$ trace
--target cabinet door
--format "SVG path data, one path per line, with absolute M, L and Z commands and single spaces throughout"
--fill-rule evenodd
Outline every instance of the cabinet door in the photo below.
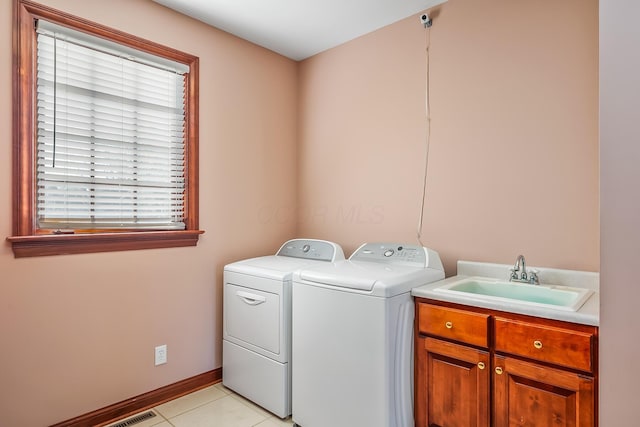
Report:
M 494 427 L 594 427 L 594 382 L 593 378 L 565 371 L 542 366 L 512 358 L 495 355 L 494 360 Z
M 489 385 L 490 359 L 488 352 L 431 338 L 420 337 L 417 341 L 416 366 L 416 394 L 415 399 L 416 427 L 486 427 L 490 425 Z

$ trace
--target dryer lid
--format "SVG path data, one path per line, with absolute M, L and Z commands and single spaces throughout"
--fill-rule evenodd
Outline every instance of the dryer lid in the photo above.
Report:
M 264 256 L 242 260 L 228 264 L 224 268 L 225 271 L 229 271 L 284 280 L 289 279 L 292 273 L 298 269 L 317 264 L 327 264 L 334 261 L 344 260 L 344 254 L 342 249 L 338 244 L 322 240 L 308 239 L 294 239 L 285 242 L 275 255 Z
M 290 278 L 293 272 L 302 268 L 309 267 L 316 265 L 325 265 L 326 263 L 321 261 L 288 257 L 284 256 L 273 255 L 243 260 L 228 264 L 224 267 L 224 271 L 229 271 L 239 273 L 266 277 L 283 280 Z

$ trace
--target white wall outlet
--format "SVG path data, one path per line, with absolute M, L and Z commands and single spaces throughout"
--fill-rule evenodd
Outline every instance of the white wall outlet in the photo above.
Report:
M 155 347 L 155 366 L 156 366 L 167 363 L 167 345 L 162 345 Z

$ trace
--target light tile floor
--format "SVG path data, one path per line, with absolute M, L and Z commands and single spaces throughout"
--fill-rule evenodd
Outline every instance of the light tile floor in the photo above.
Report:
M 269 427 L 289 427 L 294 424 L 290 419 L 282 420 L 223 386 L 221 382 L 209 387 L 152 408 L 156 415 L 155 417 L 133 425 L 132 427 Z M 133 415 L 108 425 L 113 426 L 136 415 Z

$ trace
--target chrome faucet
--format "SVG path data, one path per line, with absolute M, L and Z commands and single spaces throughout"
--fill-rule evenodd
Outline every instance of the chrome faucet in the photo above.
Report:
M 525 258 L 523 255 L 519 255 L 515 263 L 514 267 L 510 269 L 511 273 L 509 281 L 512 282 L 526 283 L 534 285 L 539 285 L 538 270 L 531 269 L 527 273 Z

